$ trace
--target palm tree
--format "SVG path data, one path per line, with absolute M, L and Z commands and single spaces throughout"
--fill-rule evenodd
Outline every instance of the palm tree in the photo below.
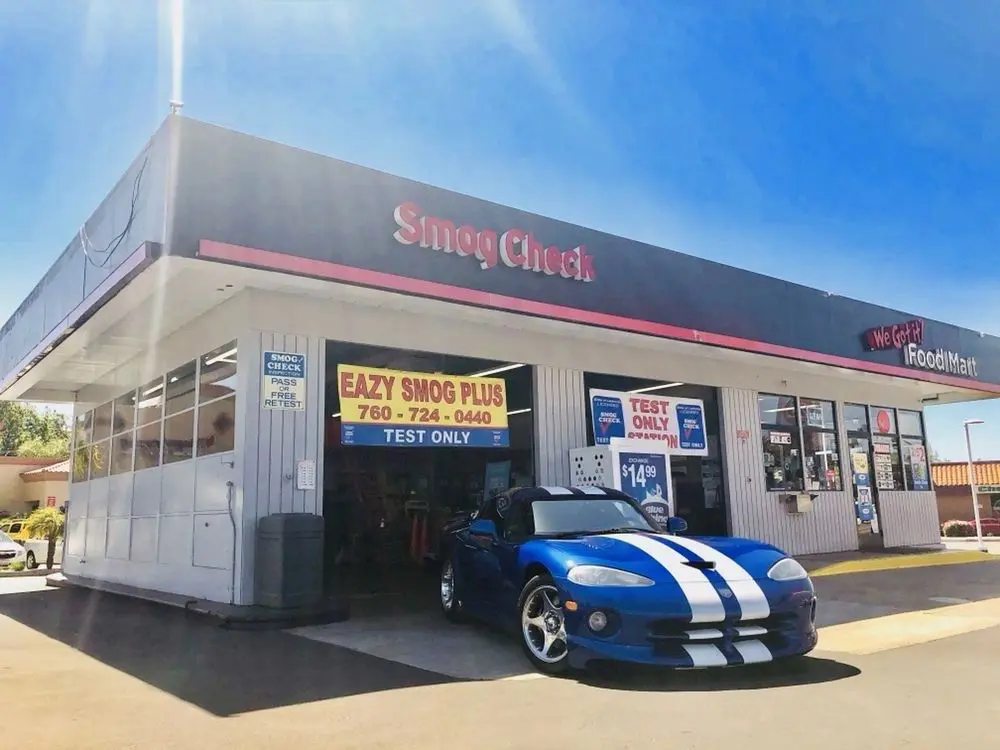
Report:
M 64 514 L 58 509 L 54 507 L 46 507 L 37 509 L 30 514 L 26 522 L 25 528 L 29 536 L 46 538 L 48 542 L 46 561 L 46 568 L 52 569 L 55 562 L 55 554 L 57 538 L 63 533 L 65 521 Z

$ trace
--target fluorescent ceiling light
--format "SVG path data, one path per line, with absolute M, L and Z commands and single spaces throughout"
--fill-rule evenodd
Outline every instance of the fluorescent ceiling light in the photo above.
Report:
M 483 377 L 517 369 L 526 366 L 526 365 L 522 363 L 520 364 L 512 364 L 500 366 L 489 369 L 471 374 L 466 377 Z
M 215 356 L 205 361 L 203 365 L 208 366 L 220 362 L 236 363 L 234 360 L 227 359 L 237 353 L 237 349 L 235 346 L 234 348 Z
M 148 396 L 154 393 L 163 388 L 163 383 L 161 382 L 155 386 L 146 391 L 141 395 Z
M 658 385 L 645 387 L 631 390 L 629 393 L 642 393 L 677 387 L 685 384 L 681 382 L 673 382 L 675 383 L 660 384 Z
M 530 408 L 522 408 L 524 409 L 519 409 L 506 412 L 508 416 L 523 414 L 531 412 L 533 410 Z
M 793 411 L 795 410 L 795 407 L 784 407 L 780 408 L 765 410 L 764 413 L 775 413 Z
M 341 416 L 341 413 L 339 412 L 337 413 L 331 414 L 331 418 L 337 418 Z

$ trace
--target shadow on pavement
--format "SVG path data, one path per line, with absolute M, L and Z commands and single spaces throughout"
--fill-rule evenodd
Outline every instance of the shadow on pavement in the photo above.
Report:
M 781 660 L 767 664 L 719 669 L 691 670 L 668 670 L 628 665 L 609 664 L 593 665 L 590 671 L 578 679 L 581 683 L 606 689 L 655 692 L 743 691 L 808 685 L 838 681 L 860 675 L 862 670 L 850 665 L 824 658 L 805 657 L 800 659 Z
M 45 635 L 62 642 L 99 661 L 218 716 L 224 716 L 365 693 L 454 682 L 448 677 L 280 632 L 227 630 L 175 608 L 83 589 L 64 589 L 10 594 L 0 597 L 0 613 Z

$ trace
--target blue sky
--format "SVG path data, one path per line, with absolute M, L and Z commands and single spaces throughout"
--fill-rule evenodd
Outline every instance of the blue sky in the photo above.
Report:
M 186 13 L 182 92 L 186 114 L 475 195 L 923 315 L 1000 335 L 1000 211 L 1000 108 L 995 72 L 1000 69 L 1000 6 L 987 0 L 947 4 L 931 0 L 743 0 L 732 3 L 680 0 L 621 3 L 565 0 L 189 0 Z M 0 316 L 6 318 L 65 246 L 165 115 L 171 77 L 168 4 L 145 0 L 3 0 L 0 4 L 0 81 L 4 82 L 4 117 L 0 119 L 0 226 Z M 946 458 L 963 457 L 961 419 L 975 415 L 989 420 L 977 433 L 977 454 L 1000 458 L 1000 405 L 995 401 L 928 410 L 932 447 Z

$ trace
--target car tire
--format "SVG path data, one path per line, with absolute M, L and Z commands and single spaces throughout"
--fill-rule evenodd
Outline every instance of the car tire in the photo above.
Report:
M 549 675 L 562 675 L 570 670 L 568 645 L 561 599 L 554 581 L 549 575 L 537 575 L 530 579 L 523 588 L 518 601 L 518 619 L 521 644 L 525 654 L 536 670 Z
M 451 559 L 446 557 L 441 566 L 440 575 L 439 598 L 441 609 L 446 619 L 454 623 L 461 623 L 464 619 L 462 612 L 461 602 L 458 596 L 456 584 L 455 570 Z
M 30 570 L 36 569 L 38 565 L 35 555 L 33 551 L 29 550 L 26 554 L 25 563 L 25 567 Z

